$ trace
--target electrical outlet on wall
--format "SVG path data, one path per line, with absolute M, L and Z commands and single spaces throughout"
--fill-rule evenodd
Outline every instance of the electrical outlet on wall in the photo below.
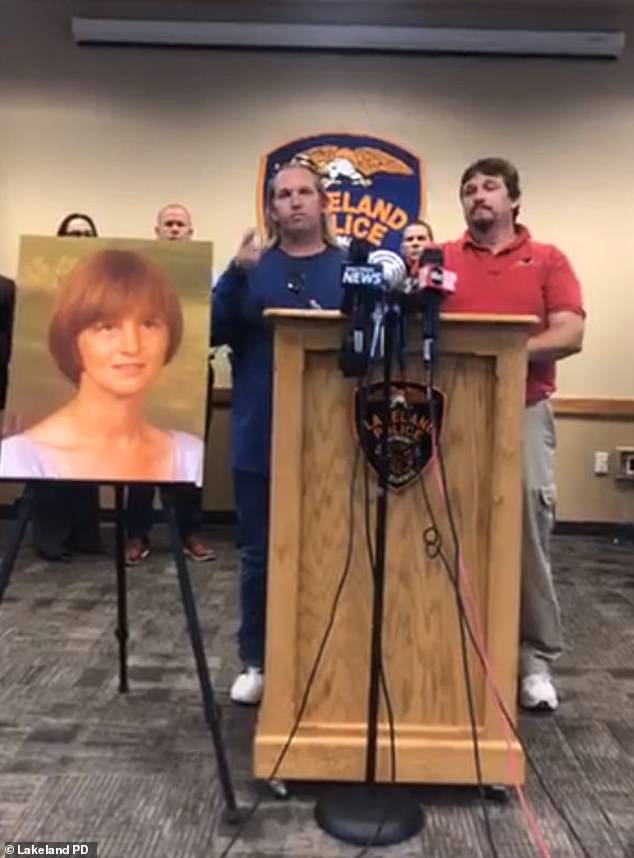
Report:
M 617 459 L 616 474 L 616 480 L 634 480 L 634 448 L 630 447 L 617 447 L 616 452 Z
M 609 455 L 608 451 L 595 451 L 594 456 L 594 471 L 595 475 L 605 475 L 609 473 Z

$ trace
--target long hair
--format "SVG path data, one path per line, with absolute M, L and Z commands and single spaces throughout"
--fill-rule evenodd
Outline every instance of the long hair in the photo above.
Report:
M 275 192 L 275 180 L 280 173 L 287 169 L 300 167 L 310 172 L 314 179 L 316 188 L 324 206 L 320 220 L 322 241 L 328 246 L 338 248 L 339 244 L 333 230 L 332 219 L 328 212 L 329 198 L 323 185 L 320 172 L 313 162 L 306 158 L 296 157 L 281 164 L 267 183 L 265 198 L 265 213 L 266 247 L 271 248 L 279 246 L 281 239 L 279 226 L 272 215 L 271 207 Z

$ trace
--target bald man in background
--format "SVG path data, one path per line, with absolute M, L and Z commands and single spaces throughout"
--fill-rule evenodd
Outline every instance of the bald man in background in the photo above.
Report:
M 195 562 L 207 562 L 215 559 L 215 552 L 201 531 L 202 523 L 202 490 L 193 485 L 175 487 L 176 516 L 186 555 Z M 126 516 L 127 532 L 128 536 L 125 549 L 126 565 L 136 565 L 150 555 L 150 534 L 153 516 L 153 502 L 155 487 L 151 485 L 131 485 L 129 489 Z M 191 215 L 187 208 L 179 203 L 169 203 L 158 211 L 155 229 L 156 238 L 163 241 L 190 241 L 194 233 Z M 209 401 L 213 388 L 213 373 L 210 367 L 209 390 Z M 209 423 L 210 403 L 208 403 L 207 425 Z

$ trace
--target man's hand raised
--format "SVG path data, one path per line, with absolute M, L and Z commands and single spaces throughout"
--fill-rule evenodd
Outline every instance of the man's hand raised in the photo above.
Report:
M 242 270 L 248 270 L 254 268 L 259 262 L 263 252 L 263 248 L 256 229 L 250 229 L 244 235 L 236 253 L 234 260 L 236 265 Z

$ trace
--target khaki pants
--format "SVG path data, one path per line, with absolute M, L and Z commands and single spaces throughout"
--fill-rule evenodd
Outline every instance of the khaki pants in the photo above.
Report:
M 520 670 L 521 676 L 547 670 L 548 664 L 562 653 L 563 643 L 560 610 L 553 582 L 550 554 L 550 539 L 555 517 L 556 488 L 554 483 L 556 437 L 552 407 L 547 400 L 526 408 L 524 422 L 524 473 L 521 620 L 521 649 Z

